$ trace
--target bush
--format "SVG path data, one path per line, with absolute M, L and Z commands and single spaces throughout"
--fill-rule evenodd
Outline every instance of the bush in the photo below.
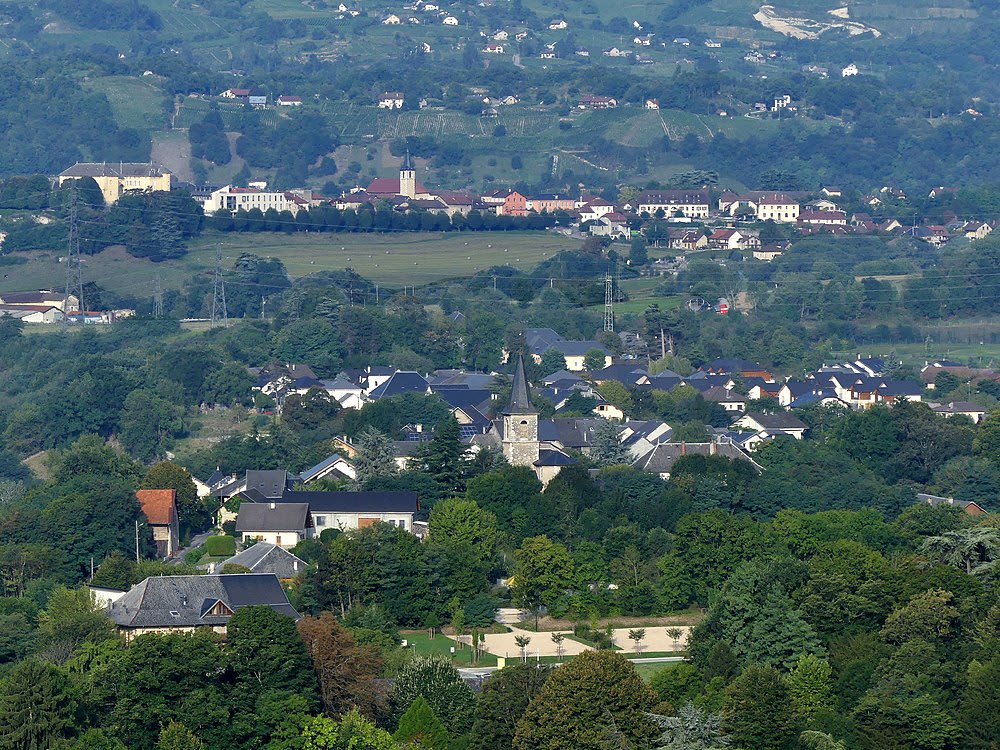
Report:
M 197 548 L 186 553 L 184 557 L 185 563 L 195 565 L 202 559 L 206 553 L 205 548 Z
M 212 536 L 207 538 L 204 547 L 206 554 L 217 557 L 228 557 L 234 555 L 236 550 L 236 541 L 234 537 L 230 536 Z

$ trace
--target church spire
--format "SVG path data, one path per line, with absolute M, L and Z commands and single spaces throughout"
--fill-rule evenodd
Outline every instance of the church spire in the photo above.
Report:
M 523 355 L 518 355 L 518 361 L 513 380 L 510 401 L 504 413 L 510 415 L 519 414 L 523 415 L 532 414 L 537 414 L 537 412 L 531 403 L 528 382 L 525 373 Z
M 401 167 L 401 171 L 413 171 L 413 167 L 409 150 L 407 149 L 405 153 L 404 159 Z

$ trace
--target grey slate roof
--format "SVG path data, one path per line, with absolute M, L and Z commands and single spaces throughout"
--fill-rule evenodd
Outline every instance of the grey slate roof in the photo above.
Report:
M 162 166 L 154 163 L 122 163 L 78 163 L 60 173 L 61 177 L 77 178 L 90 177 L 129 177 L 160 176 L 167 172 Z
M 388 380 L 370 392 L 368 397 L 374 400 L 386 397 L 401 395 L 407 393 L 426 393 L 428 389 L 428 383 L 422 376 L 415 372 L 409 371 L 397 371 L 392 374 Z
M 745 416 L 751 418 L 763 428 L 773 430 L 793 430 L 806 429 L 807 425 L 794 416 L 786 412 L 765 413 L 761 412 L 747 413 Z
M 513 380 L 510 401 L 503 413 L 510 415 L 524 414 L 525 415 L 536 414 L 537 412 L 531 403 L 527 378 L 525 374 L 523 356 L 519 356 L 518 361 Z
M 264 497 L 271 498 L 281 497 L 284 492 L 292 486 L 286 470 L 246 470 L 246 489 L 259 491 Z
M 419 506 L 417 493 L 405 491 L 395 492 L 326 492 L 290 491 L 285 494 L 279 506 L 286 503 L 297 504 L 307 504 L 312 513 L 361 512 L 388 512 L 411 513 L 416 512 Z
M 236 523 L 236 531 L 241 532 L 276 531 L 303 531 L 310 526 L 309 504 L 301 502 L 252 502 L 241 504 Z
M 632 466 L 648 472 L 660 474 L 669 474 L 677 460 L 686 455 L 700 455 L 705 456 L 716 455 L 731 459 L 745 460 L 756 466 L 742 450 L 734 445 L 727 443 L 662 443 L 657 445 L 645 455 L 633 462 Z
M 246 606 L 264 605 L 295 619 L 299 618 L 298 612 L 291 606 L 277 578 L 272 574 L 229 574 L 225 575 L 160 576 L 148 578 L 136 585 L 110 606 L 109 615 L 116 624 L 128 628 L 161 628 L 224 625 L 228 622 L 229 616 L 208 614 L 215 604 L 222 601 L 233 613 Z
M 272 574 L 281 579 L 289 579 L 294 578 L 307 567 L 307 563 L 292 553 L 274 544 L 261 541 L 225 560 L 218 564 L 219 568 L 227 564 L 232 564 L 244 566 L 254 573 Z

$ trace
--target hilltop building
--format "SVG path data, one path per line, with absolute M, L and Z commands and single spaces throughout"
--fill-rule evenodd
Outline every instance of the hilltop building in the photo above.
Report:
M 75 180 L 88 177 L 93 178 L 100 188 L 106 204 L 114 204 L 123 194 L 161 191 L 168 192 L 171 188 L 172 174 L 162 166 L 154 163 L 128 163 L 120 162 L 119 164 L 99 163 L 78 163 L 61 173 L 58 177 L 59 186 L 70 180 Z

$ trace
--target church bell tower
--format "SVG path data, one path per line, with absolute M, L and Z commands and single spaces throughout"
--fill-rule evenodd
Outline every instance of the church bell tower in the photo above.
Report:
M 502 450 L 505 457 L 512 466 L 533 466 L 539 459 L 538 413 L 531 404 L 527 379 L 525 374 L 523 356 L 519 356 L 518 362 L 513 381 L 510 402 L 502 414 L 503 424 Z
M 413 199 L 416 195 L 416 178 L 414 169 L 409 151 L 407 149 L 399 174 L 399 195 Z

